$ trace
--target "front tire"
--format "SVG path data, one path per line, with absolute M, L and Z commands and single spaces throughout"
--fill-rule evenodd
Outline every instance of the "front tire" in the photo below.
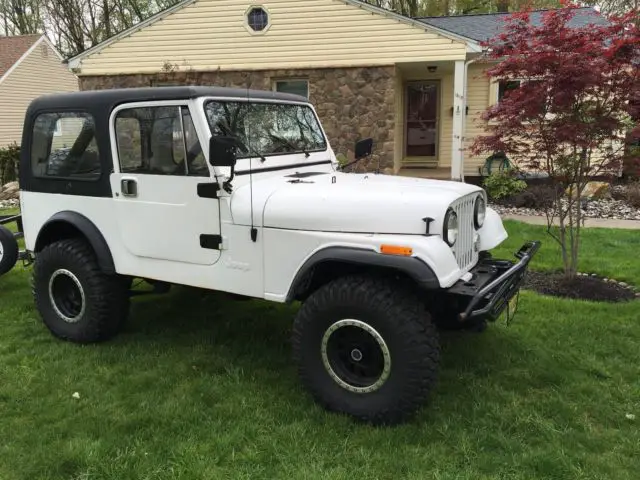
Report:
M 389 281 L 366 276 L 352 276 L 338 279 L 322 287 L 310 296 L 300 310 L 295 320 L 293 330 L 293 352 L 302 382 L 318 402 L 328 410 L 346 414 L 363 421 L 375 424 L 395 424 L 406 420 L 426 401 L 436 382 L 440 356 L 438 334 L 422 302 L 408 291 L 394 285 Z
M 87 242 L 81 239 L 69 239 L 50 244 L 37 254 L 34 265 L 33 284 L 33 291 L 35 302 L 44 323 L 56 337 L 77 343 L 93 343 L 108 340 L 118 333 L 126 320 L 129 308 L 129 296 L 126 283 L 118 275 L 107 275 L 100 270 L 95 253 Z

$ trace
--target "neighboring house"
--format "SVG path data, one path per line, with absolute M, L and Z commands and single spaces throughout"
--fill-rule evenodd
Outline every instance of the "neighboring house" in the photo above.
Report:
M 484 65 L 479 60 L 483 50 L 480 43 L 499 32 L 505 14 L 412 19 L 354 0 L 280 0 L 276 2 L 247 0 L 185 0 L 69 60 L 70 69 L 79 75 L 82 89 L 179 84 L 207 84 L 277 90 L 305 95 L 314 103 L 336 153 L 350 153 L 356 140 L 371 136 L 375 141 L 382 168 L 390 168 L 400 174 L 459 179 L 478 174 L 486 158 L 472 156 L 465 150 L 484 127 L 478 116 L 509 87 L 492 83 L 483 74 Z M 584 8 L 577 11 L 576 24 L 602 21 L 592 8 Z
M 21 141 L 24 118 L 28 105 L 35 98 L 44 94 L 67 91 L 75 91 L 79 89 L 78 78 L 64 65 L 62 57 L 45 35 L 25 35 L 24 36 L 0 37 L 0 149 L 14 143 L 19 145 Z

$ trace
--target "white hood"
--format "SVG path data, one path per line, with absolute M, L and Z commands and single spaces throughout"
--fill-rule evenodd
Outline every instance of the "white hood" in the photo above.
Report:
M 432 231 L 440 231 L 445 213 L 451 203 L 463 196 L 482 190 L 478 187 L 460 182 L 445 181 L 372 174 L 325 173 L 302 178 L 282 177 L 253 181 L 254 224 L 273 228 L 320 231 L 363 233 L 424 234 L 426 229 L 424 218 L 430 217 L 436 220 L 432 225 Z M 232 197 L 231 208 L 234 223 L 250 225 L 250 185 L 246 184 L 235 191 Z

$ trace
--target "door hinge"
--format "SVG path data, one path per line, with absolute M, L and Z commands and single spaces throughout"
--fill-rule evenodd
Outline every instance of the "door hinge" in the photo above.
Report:
M 200 234 L 200 244 L 202 248 L 216 250 L 223 250 L 227 249 L 227 238 L 220 235 L 216 235 Z

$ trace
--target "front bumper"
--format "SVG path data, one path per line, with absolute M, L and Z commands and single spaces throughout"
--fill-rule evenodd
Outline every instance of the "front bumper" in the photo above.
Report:
M 489 258 L 484 258 L 469 272 L 473 277 L 467 281 L 461 280 L 447 291 L 466 300 L 460 304 L 464 309 L 459 315 L 459 321 L 464 322 L 472 320 L 496 320 L 508 306 L 510 301 L 517 295 L 524 280 L 528 265 L 539 249 L 542 244 L 537 241 L 525 243 L 515 255 L 518 261 L 496 260 Z

